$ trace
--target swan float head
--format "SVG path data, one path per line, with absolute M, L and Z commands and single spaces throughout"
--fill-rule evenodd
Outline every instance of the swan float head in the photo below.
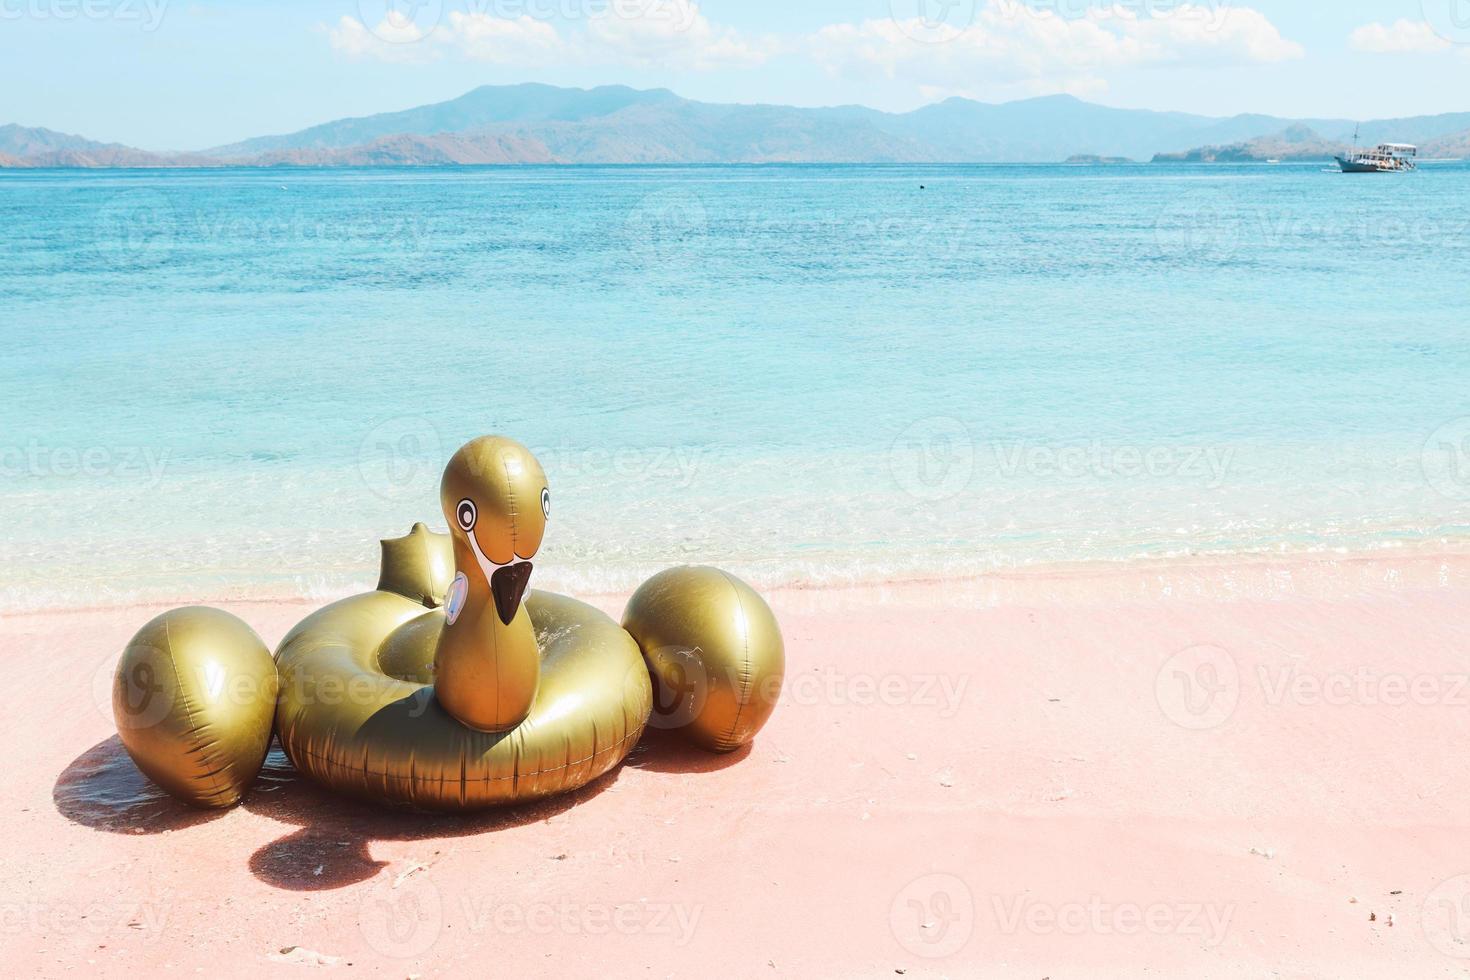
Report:
M 524 603 L 534 559 L 542 543 L 550 513 L 550 494 L 543 468 L 528 448 L 508 438 L 491 436 L 477 439 L 460 449 L 448 463 L 441 486 L 441 503 L 452 534 L 457 573 L 446 600 L 446 624 L 436 657 L 437 691 L 441 704 L 462 723 L 484 732 L 501 732 L 516 728 L 528 715 L 539 681 L 539 654 Z
M 479 438 L 460 449 L 447 466 L 441 486 L 441 502 L 455 542 L 458 574 L 450 594 L 450 617 L 456 619 L 470 593 L 479 585 L 487 589 L 503 625 L 509 625 L 519 611 L 550 514 L 550 493 L 541 464 L 526 447 L 510 439 L 492 436 Z

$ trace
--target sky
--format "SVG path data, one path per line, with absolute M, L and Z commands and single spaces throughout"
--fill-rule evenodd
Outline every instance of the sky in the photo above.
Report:
M 956 95 L 994 102 L 1064 92 L 1108 105 L 1226 115 L 1252 111 L 1292 117 L 1377 118 L 1470 110 L 1470 0 L 791 0 L 256 0 L 234 3 L 169 0 L 0 0 L 0 122 L 45 127 L 154 150 L 202 149 L 262 134 L 289 132 L 331 119 L 396 110 L 452 98 L 480 85 L 533 81 L 580 87 L 618 83 L 710 101 L 804 105 L 863 104 L 898 112 Z

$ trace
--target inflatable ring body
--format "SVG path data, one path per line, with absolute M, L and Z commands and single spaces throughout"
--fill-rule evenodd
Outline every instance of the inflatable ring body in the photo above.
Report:
M 525 602 L 540 652 L 540 682 L 528 717 L 510 732 L 488 733 L 466 726 L 443 708 L 432 685 L 435 650 L 445 625 L 440 574 L 448 563 L 448 539 L 419 527 L 406 539 L 384 542 L 384 574 L 378 591 L 340 601 L 308 617 L 283 639 L 276 656 L 281 691 L 275 724 L 283 749 L 298 770 L 332 789 L 358 796 L 440 810 L 475 810 L 573 791 L 618 766 L 635 746 L 650 716 L 653 688 L 638 644 L 617 623 L 591 606 L 560 595 L 534 591 Z

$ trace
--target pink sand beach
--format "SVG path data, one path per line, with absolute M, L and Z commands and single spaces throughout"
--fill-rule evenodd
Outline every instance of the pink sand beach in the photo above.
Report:
M 788 643 L 788 680 L 780 708 L 754 745 L 730 757 L 708 756 L 652 731 L 624 768 L 564 800 L 465 819 L 378 808 L 337 798 L 295 777 L 277 752 L 243 807 L 215 814 L 187 810 L 150 787 L 119 747 L 107 697 L 113 665 L 129 636 L 162 607 L 7 614 L 0 627 L 18 691 L 0 726 L 12 751 L 0 835 L 0 974 L 49 976 L 228 975 L 626 977 L 1463 977 L 1470 973 L 1470 794 L 1463 758 L 1470 736 L 1470 559 L 1459 555 L 1109 569 L 771 595 Z M 297 601 L 228 604 L 273 644 L 311 608 Z M 599 601 L 617 613 L 624 596 Z

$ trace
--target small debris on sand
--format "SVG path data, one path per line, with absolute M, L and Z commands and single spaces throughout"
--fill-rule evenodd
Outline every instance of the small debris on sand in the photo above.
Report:
M 940 786 L 947 788 L 952 788 L 954 784 L 954 774 L 952 769 L 947 768 L 938 772 L 936 776 Z
M 401 886 L 407 879 L 416 874 L 423 871 L 428 870 L 429 865 L 418 861 L 410 861 L 407 868 L 402 872 L 396 876 L 393 885 L 395 889 Z
M 301 966 L 316 967 L 335 967 L 341 963 L 341 957 L 333 956 L 296 946 L 287 946 L 270 955 L 269 959 L 278 962 Z
M 1369 919 L 1370 922 L 1376 922 L 1377 920 L 1376 912 L 1370 912 Z
M 1252 855 L 1260 856 L 1268 860 L 1274 859 L 1275 854 L 1274 849 L 1264 849 L 1253 847 L 1249 850 Z

